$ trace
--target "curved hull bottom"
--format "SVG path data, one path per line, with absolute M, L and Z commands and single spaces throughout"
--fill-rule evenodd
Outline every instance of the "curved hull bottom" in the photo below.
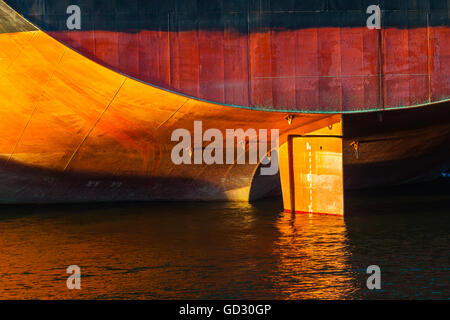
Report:
M 307 125 L 300 125 L 301 121 L 309 122 L 311 118 L 295 118 L 293 124 L 299 123 L 298 130 L 288 131 L 281 135 L 279 152 L 280 174 L 272 176 L 261 176 L 257 165 L 171 165 L 169 148 L 162 155 L 161 168 L 152 173 L 132 175 L 116 174 L 98 162 L 102 174 L 74 169 L 64 171 L 20 163 L 16 160 L 0 160 L 0 203 L 16 204 L 49 203 L 121 202 L 134 201 L 250 201 L 272 196 L 279 196 L 282 188 L 285 205 L 289 208 L 290 196 L 294 197 L 289 180 L 293 179 L 298 192 L 295 196 L 301 199 L 314 188 L 314 201 L 325 201 L 334 195 L 337 189 L 348 190 L 390 186 L 438 178 L 442 172 L 450 167 L 450 118 L 447 113 L 449 102 L 422 108 L 376 113 L 366 113 L 355 115 L 334 116 L 313 122 L 313 127 L 306 129 Z M 307 164 L 307 151 L 305 141 L 318 148 L 316 153 Z M 107 145 L 96 145 L 96 150 L 108 149 Z M 305 173 L 305 181 L 297 177 Z M 113 152 L 103 158 L 115 157 Z M 293 148 L 287 150 L 291 142 Z M 312 175 L 312 185 L 308 182 Z M 307 170 L 312 165 L 313 171 Z M 41 152 L 37 156 L 46 154 Z
M 0 163 L 0 204 L 41 204 L 64 203 L 121 202 L 176 201 L 244 201 L 281 196 L 280 175 L 265 177 L 260 176 L 249 186 L 247 182 L 235 190 L 225 191 L 219 186 L 200 179 L 186 179 L 174 177 L 118 177 L 87 174 L 57 172 L 36 168 L 32 168 L 18 164 L 8 164 L 7 170 L 4 169 L 4 163 Z M 344 184 L 345 190 L 353 190 L 375 188 L 419 182 L 438 178 L 443 171 L 449 168 L 450 153 L 435 153 L 415 158 L 358 165 L 344 165 Z
M 10 162 L 6 166 L 6 161 L 2 160 L 0 164 L 0 204 L 37 204 L 70 203 L 111 202 L 181 201 L 245 201 L 280 194 L 279 181 L 279 175 L 265 178 L 265 183 L 250 187 L 251 180 L 240 177 L 233 177 L 230 181 L 230 185 L 233 184 L 233 189 L 224 190 L 224 186 L 199 179 L 194 179 L 175 177 L 148 177 L 126 176 L 113 176 L 84 173 L 61 172 L 28 166 Z M 237 185 L 239 181 L 243 181 L 241 185 Z
M 272 177 L 262 177 L 249 187 L 245 184 L 234 192 L 243 192 L 248 194 L 248 199 L 243 199 L 230 197 L 230 192 L 225 192 L 218 186 L 205 181 L 172 177 L 163 178 L 153 177 L 112 177 L 88 174 L 60 173 L 42 169 L 25 167 L 18 164 L 9 165 L 7 170 L 0 169 L 0 203 L 7 204 L 72 203 L 107 202 L 124 202 L 173 201 L 239 201 L 258 200 L 264 198 L 281 196 L 281 188 L 279 175 Z M 450 168 L 450 154 L 440 154 L 436 153 L 412 159 L 392 161 L 362 165 L 352 165 L 344 166 L 344 184 L 345 190 L 355 190 L 375 188 L 433 180 L 439 178 L 442 172 Z

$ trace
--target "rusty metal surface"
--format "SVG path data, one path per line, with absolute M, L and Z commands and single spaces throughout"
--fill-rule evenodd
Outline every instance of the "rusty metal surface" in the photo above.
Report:
M 202 1 L 198 0 L 148 1 L 64 1 L 59 0 L 31 1 L 7 1 L 23 14 L 54 37 L 92 59 L 110 68 L 146 82 L 193 97 L 229 105 L 266 110 L 309 112 L 350 112 L 408 107 L 450 99 L 450 36 L 448 4 L 445 0 L 422 1 L 380 1 L 383 10 L 382 30 L 369 30 L 366 26 L 367 15 L 365 10 L 371 1 L 316 0 L 312 1 Z M 65 10 L 69 4 L 79 4 L 82 9 L 83 23 L 81 31 L 67 31 Z
M 318 115 L 299 115 L 290 125 L 286 119 L 286 114 L 236 109 L 185 97 L 150 86 L 110 70 L 71 50 L 41 31 L 0 34 L 0 129 L 3 133 L 0 138 L 0 174 L 3 182 L 0 188 L 0 201 L 12 203 L 149 200 L 249 200 L 252 183 L 258 164 L 236 165 L 186 165 L 176 166 L 171 159 L 171 150 L 177 143 L 171 141 L 171 134 L 175 129 L 184 128 L 193 132 L 194 121 L 202 119 L 204 130 L 215 127 L 223 132 L 227 129 L 279 129 L 283 138 L 289 132 L 307 133 L 328 124 L 330 116 Z M 264 190 L 259 190 L 259 195 L 264 197 Z M 272 190 L 274 186 L 267 186 L 267 190 Z

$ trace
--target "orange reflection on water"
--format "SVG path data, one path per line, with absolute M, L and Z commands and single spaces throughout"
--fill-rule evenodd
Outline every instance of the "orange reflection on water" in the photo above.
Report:
M 347 232 L 343 217 L 276 214 L 283 209 L 276 203 L 265 203 L 255 206 L 241 203 L 223 204 L 155 204 L 148 206 L 87 207 L 54 209 L 49 208 L 33 213 L 29 207 L 1 213 L 0 218 L 0 299 L 250 299 L 328 299 L 353 297 L 355 276 L 349 266 L 350 253 L 347 247 Z M 81 290 L 68 290 L 66 269 L 70 265 L 79 265 L 82 273 Z
M 351 254 L 347 246 L 347 232 L 344 218 L 338 216 L 316 215 L 283 213 L 276 224 L 280 234 L 279 239 L 274 247 L 279 257 L 279 272 L 275 273 L 273 282 L 277 285 L 282 297 L 286 299 L 342 299 L 348 297 L 351 292 L 355 291 L 354 280 L 349 271 L 350 267 L 348 260 Z

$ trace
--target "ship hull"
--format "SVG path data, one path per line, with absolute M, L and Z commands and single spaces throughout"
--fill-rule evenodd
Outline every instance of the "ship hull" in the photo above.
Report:
M 416 108 L 405 110 L 352 115 L 344 116 L 343 160 L 344 164 L 344 184 L 346 189 L 355 189 L 379 187 L 409 183 L 438 178 L 442 172 L 448 169 L 450 164 L 450 120 L 449 103 L 444 103 L 421 108 Z M 353 146 L 358 143 L 358 150 Z
M 439 54 L 432 59 L 428 54 L 418 52 L 421 63 L 411 58 L 393 74 L 380 74 L 380 69 L 375 70 L 377 86 L 364 82 L 357 73 L 358 83 L 353 83 L 349 74 L 329 77 L 334 71 L 344 69 L 329 63 L 343 60 L 332 55 L 337 46 L 322 50 L 313 60 L 322 57 L 321 63 L 329 67 L 325 73 L 305 75 L 305 79 L 317 78 L 314 87 L 302 82 L 292 90 L 282 91 L 294 82 L 275 71 L 287 70 L 288 62 L 280 69 L 272 68 L 260 88 L 257 80 L 246 74 L 247 101 L 252 92 L 259 92 L 257 97 L 269 96 L 256 104 L 251 103 L 232 106 L 210 95 L 216 84 L 204 91 L 200 82 L 193 92 L 184 92 L 181 88 L 156 86 L 120 70 L 74 50 L 63 41 L 31 24 L 0 2 L 1 15 L 0 26 L 0 130 L 5 133 L 0 138 L 0 203 L 44 203 L 177 200 L 231 201 L 249 201 L 279 194 L 281 184 L 284 200 L 289 192 L 285 182 L 296 178 L 284 175 L 260 176 L 260 163 L 228 164 L 174 164 L 172 152 L 177 143 L 171 138 L 174 131 L 181 128 L 193 133 L 196 121 L 202 121 L 203 130 L 218 129 L 224 137 L 227 129 L 279 130 L 281 151 L 295 137 L 329 137 L 337 141 L 339 152 L 334 152 L 342 163 L 342 171 L 339 175 L 346 190 L 394 185 L 435 177 L 449 162 L 450 125 L 448 74 L 442 75 L 448 68 L 445 41 L 448 30 L 446 26 L 427 25 L 427 34 L 439 34 Z M 239 84 L 218 77 L 211 65 L 208 75 L 222 83 L 224 88 L 239 88 Z M 172 71 L 191 80 L 200 81 L 195 72 L 189 69 Z M 399 70 L 419 65 L 427 71 L 402 75 Z M 261 55 L 255 58 L 255 63 L 265 67 L 264 53 L 268 50 L 258 41 Z M 343 105 L 345 95 L 357 98 L 362 104 L 348 102 L 348 107 Z M 323 102 L 318 106 L 301 99 L 314 96 Z M 198 67 L 198 62 L 185 55 L 180 61 Z M 270 145 L 275 142 L 270 138 L 258 135 L 257 141 Z M 288 101 L 293 94 L 298 101 L 285 105 L 266 101 Z M 295 152 L 289 157 L 301 160 L 305 152 Z M 373 66 L 379 66 L 379 51 L 369 51 L 376 54 Z M 261 37 L 263 33 L 256 32 L 246 37 Z M 363 31 L 347 27 L 343 32 Z M 309 64 L 308 57 L 302 56 L 302 63 Z M 247 160 L 250 147 L 244 145 Z M 275 81 L 281 81 L 277 89 L 273 89 Z M 199 149 L 204 149 L 208 144 L 205 140 Z M 414 98 L 417 93 L 423 97 L 418 100 Z M 366 99 L 373 99 L 374 103 L 365 103 Z M 232 148 L 244 148 L 236 143 Z M 326 177 L 321 186 L 327 187 Z M 280 163 L 284 159 L 280 150 Z M 233 96 L 243 96 L 236 91 Z
M 243 165 L 234 169 L 218 165 L 177 166 L 173 165 L 173 173 L 160 176 L 153 174 L 148 175 L 119 173 L 111 174 L 106 167 L 100 175 L 94 171 L 72 170 L 65 172 L 61 170 L 49 169 L 44 166 L 25 165 L 18 162 L 3 159 L 0 164 L 0 175 L 2 183 L 0 187 L 0 202 L 12 204 L 108 202 L 147 201 L 224 201 L 233 200 L 242 201 L 255 200 L 267 197 L 276 197 L 281 195 L 279 175 L 264 177 L 257 175 L 258 165 Z M 427 109 L 404 110 L 395 112 L 375 113 L 344 119 L 343 153 L 344 175 L 344 190 L 381 188 L 389 186 L 420 182 L 440 178 L 442 171 L 450 169 L 450 116 L 447 111 L 450 106 L 446 104 L 427 107 Z M 399 127 L 395 124 L 399 116 L 409 118 L 408 122 Z M 351 143 L 359 141 L 358 159 Z M 170 159 L 170 150 L 162 158 Z M 184 171 L 183 175 L 176 174 L 177 171 Z M 194 175 L 203 171 L 202 177 Z M 226 171 L 229 176 L 224 179 Z

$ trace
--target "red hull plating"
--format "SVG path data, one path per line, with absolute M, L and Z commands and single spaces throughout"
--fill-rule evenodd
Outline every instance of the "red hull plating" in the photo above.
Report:
M 286 110 L 332 112 L 394 108 L 411 106 L 449 99 L 450 92 L 450 30 L 447 26 L 409 29 L 387 28 L 379 31 L 362 28 L 318 28 L 261 32 L 243 34 L 236 31 L 183 31 L 177 32 L 155 31 L 141 31 L 137 33 L 127 33 L 104 31 L 67 31 L 49 32 L 52 36 L 98 62 L 137 79 L 191 96 L 229 105 Z

